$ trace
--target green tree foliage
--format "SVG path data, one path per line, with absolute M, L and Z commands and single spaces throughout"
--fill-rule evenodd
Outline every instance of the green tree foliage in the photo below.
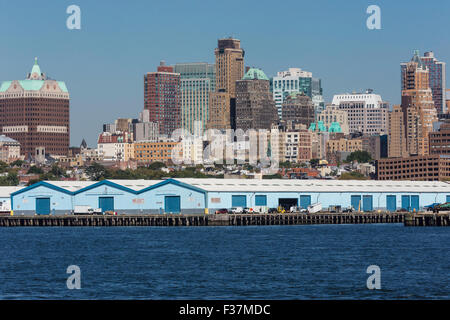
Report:
M 7 176 L 0 177 L 0 186 L 17 186 L 19 183 L 19 179 L 17 173 L 14 171 L 10 171 Z
M 372 160 L 371 154 L 366 151 L 361 151 L 360 150 L 350 153 L 346 159 L 347 162 L 352 162 L 356 160 L 359 163 L 366 163 Z
M 0 173 L 7 172 L 9 167 L 10 166 L 6 163 L 2 161 L 0 161 Z
M 358 172 L 354 171 L 350 172 L 346 172 L 340 175 L 339 180 L 365 180 L 369 179 L 362 174 Z
M 10 164 L 10 167 L 16 167 L 14 166 L 21 167 L 24 163 L 24 161 L 22 160 L 17 160 L 13 162 Z
M 27 173 L 30 174 L 42 174 L 44 173 L 42 169 L 36 166 L 31 166 L 28 171 Z
M 102 165 L 96 162 L 86 168 L 86 173 L 91 180 L 97 181 L 106 179 L 110 178 L 109 170 Z

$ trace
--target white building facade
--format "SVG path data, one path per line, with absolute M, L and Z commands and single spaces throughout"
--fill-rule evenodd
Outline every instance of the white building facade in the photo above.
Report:
M 372 90 L 368 90 L 364 93 L 358 93 L 334 95 L 332 103 L 333 106 L 337 106 L 339 109 L 347 112 L 349 129 L 350 133 L 359 132 L 368 135 L 381 135 L 388 134 L 388 125 L 389 103 L 382 100 L 381 96 L 377 94 L 373 94 Z

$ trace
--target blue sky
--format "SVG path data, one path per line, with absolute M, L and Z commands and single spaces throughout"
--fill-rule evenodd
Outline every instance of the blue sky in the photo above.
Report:
M 143 107 L 143 74 L 155 70 L 161 59 L 168 64 L 199 61 L 214 62 L 214 51 L 218 38 L 232 36 L 239 38 L 246 52 L 245 64 L 263 69 L 269 77 L 289 67 L 299 67 L 322 79 L 325 99 L 328 103 L 334 94 L 372 88 L 393 105 L 400 102 L 400 62 L 410 60 L 414 48 L 424 52 L 432 49 L 439 60 L 450 62 L 450 0 L 417 1 L 413 0 L 380 1 L 346 0 L 271 1 L 261 0 L 198 0 L 106 1 L 102 0 L 14 1 L 0 0 L 0 81 L 23 79 L 32 66 L 34 57 L 39 57 L 41 69 L 54 79 L 65 81 L 71 94 L 71 145 L 79 145 L 84 136 L 90 146 L 94 146 L 102 124 L 111 122 L 118 117 L 136 117 Z M 366 8 L 373 3 L 381 8 L 382 30 L 367 30 L 366 25 Z M 66 9 L 71 3 L 81 7 L 81 30 L 67 30 L 66 25 Z

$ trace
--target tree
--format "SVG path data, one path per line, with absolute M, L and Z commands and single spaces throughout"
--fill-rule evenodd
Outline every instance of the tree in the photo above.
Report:
M 367 178 L 362 174 L 358 172 L 354 171 L 350 172 L 348 172 L 342 173 L 340 177 L 339 176 L 339 180 L 367 180 Z
M 16 160 L 10 164 L 10 167 L 16 167 L 14 166 L 21 167 L 24 163 L 24 161 L 22 160 Z
M 313 168 L 318 166 L 319 163 L 319 159 L 312 159 L 308 162 L 310 162 L 311 167 L 313 167 Z
M 158 170 L 166 166 L 165 165 L 165 164 L 161 162 L 157 162 L 159 161 L 155 162 L 154 162 L 149 165 L 148 168 L 154 170 Z
M 360 150 L 350 153 L 346 159 L 347 162 L 352 162 L 356 160 L 359 163 L 366 163 L 372 160 L 371 154 L 366 151 L 363 151 Z
M 62 168 L 60 168 L 57 164 L 53 164 L 52 169 L 51 167 L 50 173 L 54 175 L 56 177 L 60 177 L 65 175 L 65 173 Z
M 86 169 L 86 173 L 90 179 L 95 181 L 109 178 L 110 175 L 109 170 L 102 165 L 98 163 L 95 162 Z
M 44 173 L 42 169 L 39 167 L 35 166 L 31 166 L 28 171 L 27 173 L 30 174 L 42 174 Z
M 8 165 L 8 164 L 2 161 L 0 161 L 0 172 L 6 172 L 9 166 Z

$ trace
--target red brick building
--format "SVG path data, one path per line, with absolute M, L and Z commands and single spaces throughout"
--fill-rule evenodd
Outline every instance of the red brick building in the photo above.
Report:
M 70 141 L 69 112 L 69 94 L 65 83 L 61 81 L 50 80 L 41 71 L 36 58 L 35 63 L 31 71 L 25 80 L 6 81 L 1 84 L 0 89 L 0 133 L 8 136 L 20 142 L 21 146 L 21 154 L 26 156 L 35 154 L 37 148 L 45 148 L 45 153 L 53 155 L 67 155 Z
M 173 73 L 173 67 L 165 65 L 162 61 L 156 72 L 147 73 L 144 77 L 144 108 L 149 110 L 150 117 L 149 122 L 157 122 L 159 125 L 159 134 L 166 135 L 170 137 L 174 130 L 181 128 L 181 100 L 180 73 Z

